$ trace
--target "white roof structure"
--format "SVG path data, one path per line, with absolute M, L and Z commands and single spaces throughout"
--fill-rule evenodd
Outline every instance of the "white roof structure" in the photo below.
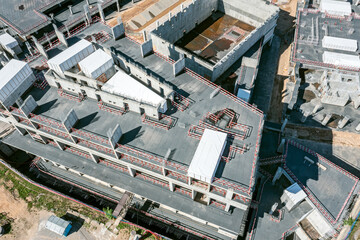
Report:
M 322 46 L 325 48 L 340 50 L 355 52 L 357 51 L 358 47 L 358 45 L 357 40 L 353 39 L 341 38 L 336 37 L 324 36 L 323 40 L 322 41 Z
M 114 63 L 113 58 L 103 51 L 103 50 L 99 49 L 81 61 L 79 63 L 80 69 L 84 72 L 85 76 L 89 77 L 90 78 L 95 79 L 105 72 L 114 65 Z
M 0 101 L 4 102 L 8 96 L 12 94 L 18 87 L 21 83 L 25 81 L 28 77 L 30 75 L 33 73 L 31 69 L 27 63 L 19 60 L 12 59 L 12 60 L 5 65 L 0 71 Z
M 351 5 L 349 2 L 340 1 L 330 0 L 322 0 L 320 6 L 321 12 L 325 12 L 332 15 L 347 16 L 351 15 L 352 12 Z
M 249 102 L 251 92 L 249 91 L 251 90 L 243 89 L 239 88 L 238 90 L 237 97 L 247 102 Z
M 18 45 L 18 43 L 15 38 L 13 38 L 10 34 L 6 33 L 2 35 L 0 35 L 0 43 L 3 47 L 7 48 L 11 48 L 10 49 Z
M 205 129 L 195 153 L 192 160 L 188 170 L 188 176 L 211 184 L 216 171 L 225 147 L 226 146 L 227 134 L 225 133 L 208 129 Z
M 129 75 L 124 72 L 123 70 L 119 70 L 116 74 L 105 83 L 102 87 L 102 91 L 121 96 L 141 102 L 150 104 L 154 106 L 162 105 L 166 103 L 166 100 L 156 93 Z
M 306 198 L 307 196 L 306 194 L 297 183 L 294 183 L 286 189 L 285 190 L 284 192 L 293 203 L 298 204 L 296 203 L 300 202 Z
M 51 216 L 50 216 L 45 225 L 45 228 L 60 235 L 68 236 L 67 235 L 71 228 L 71 223 L 53 215 Z
M 336 53 L 327 51 L 326 50 L 323 54 L 323 62 L 328 64 L 332 64 L 337 66 L 355 68 L 360 68 L 360 57 L 357 55 L 353 55 Z
M 72 46 L 62 52 L 49 60 L 48 63 L 49 68 L 53 70 L 62 75 L 63 72 L 73 67 L 77 64 L 82 60 L 94 52 L 94 47 L 93 49 L 92 43 L 84 39 L 83 39 L 78 42 Z

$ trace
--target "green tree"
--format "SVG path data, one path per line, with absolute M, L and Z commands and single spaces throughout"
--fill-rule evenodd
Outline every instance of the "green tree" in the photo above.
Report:
M 351 226 L 354 222 L 355 220 L 353 218 L 349 217 L 348 219 L 344 220 L 344 225 L 347 225 Z
M 103 208 L 104 213 L 105 213 L 107 218 L 110 220 L 112 220 L 114 218 L 112 214 L 113 213 L 113 209 L 110 209 L 108 206 L 107 208 Z

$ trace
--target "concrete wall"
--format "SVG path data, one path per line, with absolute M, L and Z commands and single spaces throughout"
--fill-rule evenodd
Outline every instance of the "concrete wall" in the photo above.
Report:
M 175 15 L 158 27 L 153 31 L 157 35 L 163 39 L 173 44 L 182 37 L 184 36 L 184 32 L 188 32 L 195 28 L 197 22 L 199 24 L 203 21 L 210 16 L 213 10 L 216 11 L 217 9 L 217 0 L 195 0 L 194 3 L 189 4 L 183 11 L 180 11 Z
M 152 106 L 148 104 L 138 102 L 134 100 L 111 94 L 106 92 L 100 91 L 96 88 L 93 88 L 89 86 L 81 85 L 77 81 L 71 82 L 70 80 L 58 79 L 60 78 L 55 79 L 48 71 L 45 76 L 50 86 L 57 88 L 56 82 L 58 82 L 64 90 L 75 95 L 82 93 L 81 89 L 86 92 L 87 97 L 92 99 L 97 100 L 97 95 L 101 96 L 101 100 L 105 103 L 118 108 L 124 108 L 126 103 L 129 110 L 133 112 L 140 113 L 140 108 L 143 108 L 146 114 L 147 115 L 156 119 L 159 119 L 160 115 L 159 112 L 160 106 Z M 80 78 L 85 79 L 87 78 L 83 76 L 79 76 Z M 69 74 L 68 72 L 65 74 Z
M 230 67 L 252 46 L 265 35 L 274 31 L 276 24 L 278 16 L 277 14 L 274 14 L 271 19 L 268 20 L 261 24 L 260 27 L 252 31 L 241 43 L 236 46 L 224 57 L 214 66 L 212 77 L 212 81 L 218 78 L 222 74 Z M 270 33 L 267 40 L 270 40 Z

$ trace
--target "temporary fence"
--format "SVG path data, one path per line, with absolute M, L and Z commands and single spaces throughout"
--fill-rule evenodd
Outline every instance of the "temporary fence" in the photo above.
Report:
M 192 137 L 196 139 L 201 140 L 202 135 L 204 132 L 205 128 L 203 127 L 198 126 L 194 125 L 191 125 L 189 128 L 188 132 L 188 136 Z
M 70 100 L 73 100 L 77 102 L 80 102 L 84 100 L 84 96 L 80 93 L 78 93 L 78 96 L 76 96 L 66 92 L 61 88 L 60 87 L 57 91 L 60 96 Z
M 109 140 L 104 137 L 101 136 L 94 133 L 89 132 L 89 131 L 77 129 L 75 128 L 71 128 L 71 134 L 73 134 L 76 138 L 77 136 L 75 135 L 81 136 L 79 137 L 84 137 L 97 142 L 108 145 L 110 144 Z
M 159 185 L 165 188 L 169 189 L 169 184 L 165 182 L 155 179 L 140 173 L 136 173 L 135 176 L 136 177 L 138 177 L 144 180 L 152 183 L 156 185 Z
M 121 115 L 126 114 L 124 113 L 128 112 L 128 109 L 124 108 L 118 107 L 117 108 L 109 106 L 110 105 L 105 105 L 101 99 L 98 103 L 98 105 L 101 110 L 109 112 L 114 114 Z
M 65 146 L 64 151 L 70 152 L 74 154 L 78 155 L 82 157 L 84 157 L 88 159 L 91 159 L 91 155 L 82 151 L 79 150 L 72 147 Z
M 54 127 L 58 129 L 66 131 L 66 130 L 63 124 L 57 120 L 51 119 L 50 118 L 38 115 L 33 114 L 35 113 L 30 113 L 29 116 L 30 116 L 30 120 L 35 120 L 38 125 L 38 122 L 45 123 L 51 127 Z
M 168 170 L 167 171 L 167 176 L 170 176 L 177 179 L 177 180 L 182 181 L 185 183 L 188 183 L 189 179 L 187 176 L 181 174 Z
M 226 205 L 215 200 L 211 199 L 210 202 L 209 206 L 210 204 L 210 206 L 214 206 L 223 210 L 225 209 Z
M 44 90 L 48 85 L 48 83 L 43 75 L 38 74 L 37 76 L 36 74 L 36 80 L 33 84 L 33 86 L 42 90 Z
M 185 190 L 181 187 L 177 186 L 174 187 L 174 192 L 177 192 L 182 194 L 191 198 L 192 196 L 192 192 L 188 191 L 189 190 Z
M 102 163 L 115 169 L 118 169 L 122 171 L 122 172 L 129 173 L 129 172 L 128 168 L 121 166 L 118 164 L 112 161 L 110 161 L 103 159 L 99 159 L 99 163 Z
M 177 109 L 181 111 L 185 111 L 186 108 L 188 108 L 190 104 L 190 100 L 187 98 L 176 92 L 175 91 L 174 100 L 175 101 L 171 101 L 172 105 L 177 108 Z
M 225 197 L 226 193 L 226 190 L 212 186 L 211 185 L 210 192 L 211 192 L 215 193 L 214 192 L 219 194 L 224 197 Z
M 159 166 L 143 161 L 140 160 L 140 159 L 133 157 L 130 156 L 125 154 L 122 154 L 121 157 L 121 159 L 124 159 L 129 161 L 134 164 L 135 163 L 136 165 L 140 165 L 141 167 L 149 169 L 153 171 L 155 170 L 159 173 L 162 173 L 162 168 Z
M 114 156 L 115 154 L 115 152 L 110 148 L 109 148 L 102 146 L 99 145 L 88 141 L 83 139 L 78 139 L 78 144 L 82 144 L 90 148 L 97 150 L 97 151 L 101 152 Z
M 218 131 L 225 133 L 236 139 L 240 140 L 244 140 L 246 135 L 245 135 L 242 133 L 237 133 L 233 131 L 231 131 L 227 129 L 223 129 L 219 127 L 215 126 L 205 122 L 202 120 L 199 121 L 199 126 L 206 128 L 212 129 Z
M 126 153 L 134 156 L 140 158 L 138 157 L 145 159 L 145 160 L 154 161 L 160 164 L 160 166 L 166 165 L 164 166 L 172 167 L 178 170 L 185 172 L 187 172 L 188 168 L 186 165 L 182 165 L 178 163 L 168 161 L 161 157 L 153 155 L 153 154 L 146 153 L 140 150 L 135 149 L 130 147 L 118 144 L 118 148 L 116 150 L 120 151 L 120 153 Z
M 239 184 L 231 182 L 227 180 L 218 178 L 215 177 L 213 183 L 213 184 L 216 183 L 227 187 L 235 190 L 238 191 L 245 193 L 249 194 L 248 193 L 248 189 L 245 187 L 239 185 Z
M 163 129 L 168 130 L 172 127 L 173 124 L 175 119 L 171 117 L 164 114 L 161 114 L 160 116 L 160 120 L 156 120 L 151 118 L 144 113 L 142 116 L 142 122 L 155 127 Z

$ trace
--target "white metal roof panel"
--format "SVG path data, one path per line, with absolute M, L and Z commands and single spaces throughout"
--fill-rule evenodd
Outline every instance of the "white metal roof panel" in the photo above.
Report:
M 45 229 L 46 228 L 60 235 L 63 235 L 67 227 L 70 223 L 70 222 L 64 220 L 58 217 L 51 215 L 45 225 Z
M 78 42 L 72 46 L 68 48 L 48 61 L 49 68 L 55 70 L 53 71 L 61 72 L 65 71 L 73 67 L 74 66 L 83 59 L 90 55 L 90 54 L 94 52 L 94 47 L 93 49 L 92 43 L 84 39 L 83 39 Z
M 339 1 L 329 0 L 322 0 L 320 6 L 321 11 L 323 12 L 327 12 L 328 14 L 332 14 L 336 15 L 345 16 L 351 15 L 352 11 L 351 8 L 351 4 L 348 2 Z
M 303 200 L 308 196 L 306 194 L 297 183 L 294 183 L 285 190 L 285 192 L 289 198 L 290 199 L 291 199 L 294 204 L 294 205 Z
M 78 63 L 81 69 L 87 77 L 95 79 L 107 70 L 113 66 L 113 58 L 106 53 L 103 50 L 99 49 L 98 50 L 91 54 L 87 57 Z
M 358 48 L 358 45 L 357 40 L 353 39 L 341 38 L 328 36 L 324 36 L 323 41 L 322 39 L 322 44 L 324 48 L 328 48 L 332 49 L 341 50 L 347 51 L 356 52 Z
M 357 55 L 342 54 L 333 52 L 325 51 L 323 54 L 323 62 L 328 64 L 332 64 L 338 66 L 354 68 L 360 68 L 360 57 Z
M 25 62 L 13 59 L 5 65 L 0 71 L 0 101 L 5 101 L 9 95 L 10 95 L 20 86 L 22 82 L 28 78 L 31 73 L 32 75 L 32 71 L 28 64 Z
M 165 99 L 132 77 L 121 70 L 120 70 L 103 85 L 101 89 L 106 92 L 125 97 L 135 100 L 139 102 L 147 103 L 156 106 L 161 105 L 165 103 Z
M 13 38 L 10 34 L 6 33 L 2 35 L 0 35 L 0 44 L 4 46 L 5 47 L 12 48 L 18 45 L 18 43 L 15 38 Z
M 192 177 L 199 180 L 206 182 L 211 183 L 214 176 L 226 144 L 227 134 L 221 132 L 208 129 L 205 129 L 195 153 L 192 160 L 188 170 L 188 176 Z
M 244 89 L 239 88 L 238 90 L 237 97 L 247 102 L 249 102 L 250 96 L 250 90 Z

